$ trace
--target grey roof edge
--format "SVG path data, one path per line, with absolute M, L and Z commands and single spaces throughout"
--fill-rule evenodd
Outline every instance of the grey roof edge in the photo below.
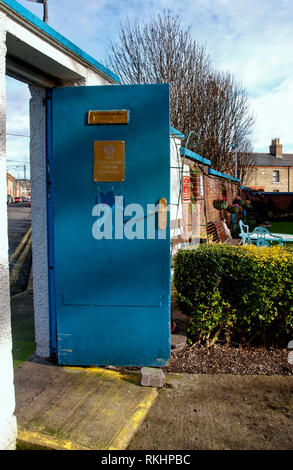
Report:
M 277 157 L 268 153 L 263 153 L 251 152 L 249 154 L 253 160 L 253 165 L 251 166 L 281 166 L 279 167 L 286 166 L 293 166 L 293 154 L 285 154 L 284 153 L 282 157 Z

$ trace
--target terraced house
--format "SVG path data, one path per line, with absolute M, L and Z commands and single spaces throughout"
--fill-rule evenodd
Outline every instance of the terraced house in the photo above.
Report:
M 253 160 L 253 170 L 247 183 L 248 186 L 254 189 L 260 189 L 266 192 L 293 192 L 293 154 L 283 153 L 283 148 L 279 138 L 274 138 L 271 142 L 268 153 L 250 153 Z

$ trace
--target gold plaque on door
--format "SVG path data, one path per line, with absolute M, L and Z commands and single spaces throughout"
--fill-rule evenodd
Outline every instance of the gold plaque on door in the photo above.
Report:
M 128 124 L 128 118 L 129 112 L 126 110 L 100 110 L 98 111 L 88 111 L 88 124 Z
M 94 159 L 93 178 L 95 182 L 123 182 L 125 179 L 125 141 L 94 141 Z

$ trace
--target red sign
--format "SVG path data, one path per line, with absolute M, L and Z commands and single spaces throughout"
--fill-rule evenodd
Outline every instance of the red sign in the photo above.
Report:
M 188 176 L 183 176 L 183 201 L 185 202 L 189 202 L 190 200 L 191 193 L 190 190 L 190 177 Z

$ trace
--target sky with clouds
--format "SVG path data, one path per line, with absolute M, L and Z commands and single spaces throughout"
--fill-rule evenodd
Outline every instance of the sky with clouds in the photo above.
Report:
M 285 152 L 293 154 L 293 56 L 292 52 L 293 36 L 293 0 L 184 0 L 180 2 L 172 0 L 49 0 L 49 24 L 100 62 L 105 63 L 105 55 L 110 41 L 118 38 L 120 24 L 125 18 L 147 20 L 150 16 L 167 8 L 175 14 L 180 14 L 184 26 L 191 25 L 191 34 L 198 43 L 205 45 L 216 67 L 232 72 L 237 80 L 241 82 L 250 97 L 251 106 L 256 118 L 255 130 L 252 138 L 254 150 L 267 152 L 271 138 L 280 137 Z M 27 87 L 7 77 L 7 101 L 8 105 L 7 132 L 28 135 L 28 105 L 29 93 Z M 7 136 L 7 159 L 13 160 L 27 161 L 29 139 L 22 137 Z M 19 0 L 20 3 L 42 19 L 42 5 L 25 0 Z M 23 171 L 19 168 L 11 168 L 15 172 Z

